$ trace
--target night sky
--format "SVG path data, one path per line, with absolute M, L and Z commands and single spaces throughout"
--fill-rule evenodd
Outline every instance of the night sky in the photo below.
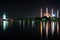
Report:
M 41 1 L 35 0 L 26 0 L 16 1 L 18 0 L 13 1 L 9 0 L 11 1 L 0 1 L 0 19 L 2 16 L 2 12 L 4 12 L 5 11 L 8 18 L 23 17 L 29 17 L 27 18 L 32 17 L 39 17 L 40 9 L 41 7 L 44 8 L 47 6 L 50 7 L 59 8 L 60 7 L 59 2 L 58 0 L 56 1 L 52 0 L 54 1 L 49 0 L 51 1 L 47 0 L 41 0 L 43 1 L 39 0 Z

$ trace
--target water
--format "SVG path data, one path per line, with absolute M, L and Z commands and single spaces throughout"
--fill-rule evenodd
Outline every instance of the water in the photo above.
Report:
M 20 20 L 20 21 L 12 21 L 12 25 L 10 21 L 6 21 L 3 23 L 2 24 L 5 24 L 5 26 L 4 27 L 6 27 L 6 29 L 5 28 L 3 28 L 3 25 L 0 25 L 0 38 L 2 38 L 2 39 L 4 38 L 4 39 L 22 39 L 23 40 L 24 39 L 25 40 L 25 39 L 28 39 L 29 40 L 29 39 L 32 40 L 33 39 L 33 40 L 59 40 L 59 29 L 58 29 L 59 28 L 59 22 L 49 22 L 48 20 L 47 22 L 35 22 L 35 21 L 29 21 L 29 24 L 28 24 L 28 20 L 24 22 L 24 21 L 22 21 Z M 6 24 L 5 22 L 9 22 Z M 0 22 L 0 24 L 2 23 Z M 25 23 L 23 24 L 23 23 Z M 58 26 L 58 27 L 57 27 Z M 58 30 L 57 30 L 58 29 Z

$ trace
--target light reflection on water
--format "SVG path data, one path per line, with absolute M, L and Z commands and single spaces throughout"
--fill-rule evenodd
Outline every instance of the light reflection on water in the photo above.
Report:
M 32 28 L 35 27 L 35 21 L 32 21 Z
M 8 25 L 8 21 L 3 21 L 3 30 L 5 31 Z
M 57 31 L 57 35 L 59 35 L 59 22 L 51 22 L 51 24 L 50 24 L 50 22 L 47 21 L 47 22 L 40 22 L 40 27 L 39 28 L 40 28 L 40 35 L 43 38 L 42 35 L 43 35 L 43 32 L 44 30 L 43 29 L 45 29 L 46 32 L 46 36 L 47 38 L 50 36 L 48 34 L 49 34 L 49 29 L 51 29 L 51 33 L 52 35 L 51 36 L 53 36 L 55 31 Z M 6 30 L 8 28 L 9 25 L 8 25 L 8 21 L 3 21 L 3 30 Z M 35 22 L 34 21 L 31 22 L 32 23 L 33 29 L 35 27 Z M 21 21 L 19 21 L 19 24 L 21 26 Z M 27 22 L 27 25 L 29 26 L 30 23 L 28 24 L 28 22 Z M 25 25 L 25 24 L 22 24 Z M 51 25 L 51 26 L 50 26 Z M 24 27 L 24 26 L 23 26 Z M 55 29 L 56 28 L 56 29 Z
M 21 21 L 20 19 L 19 24 L 21 27 Z
M 55 22 L 51 22 L 51 30 L 52 36 L 55 30 Z
M 42 30 L 45 31 L 43 29 L 47 28 L 46 29 L 46 37 L 47 39 L 49 35 L 47 34 L 49 34 L 49 30 L 50 30 L 52 35 L 49 36 L 53 37 L 53 35 L 56 36 L 58 35 L 59 37 L 59 22 L 53 22 L 49 23 L 51 22 L 46 22 L 44 25 L 43 22 L 40 22 L 40 28 L 41 26 L 40 31 L 41 34 L 40 35 L 43 35 Z M 58 33 L 55 35 L 53 34 Z M 42 36 L 40 37 L 44 38 Z M 51 26 L 50 27 L 50 25 L 51 25 Z M 42 29 L 42 27 L 43 27 L 43 28 Z

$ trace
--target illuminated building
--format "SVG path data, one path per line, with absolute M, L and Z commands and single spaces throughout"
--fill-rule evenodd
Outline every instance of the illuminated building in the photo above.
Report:
M 43 11 L 41 7 L 40 12 L 40 17 L 42 18 L 42 22 L 40 22 L 40 30 L 41 36 L 44 34 L 42 34 L 44 30 L 42 29 L 46 28 L 46 35 L 48 35 L 49 29 L 51 30 L 52 36 L 56 30 L 54 29 L 56 28 L 55 25 L 57 25 L 57 29 L 57 33 L 59 33 L 59 24 L 57 20 L 59 17 L 59 10 L 57 9 L 56 13 L 57 11 L 57 15 L 55 14 L 54 13 L 53 7 L 51 10 L 51 13 L 48 12 L 48 8 L 46 8 L 46 13 L 43 14 Z M 51 22 L 52 23 L 47 22 L 49 23 L 44 23 L 47 21 L 45 20 L 50 20 Z M 47 25 L 49 25 L 50 23 L 51 27 Z M 46 19 L 47 17 L 48 19 Z M 52 15 L 51 16 L 51 14 L 52 14 Z M 57 17 L 56 18 L 56 16 L 57 16 Z M 50 17 L 51 18 L 49 18 L 49 17 Z M 56 23 L 57 21 L 57 24 Z M 45 27 L 45 25 L 46 25 L 46 26 Z M 48 37 L 49 36 L 47 36 L 47 37 Z

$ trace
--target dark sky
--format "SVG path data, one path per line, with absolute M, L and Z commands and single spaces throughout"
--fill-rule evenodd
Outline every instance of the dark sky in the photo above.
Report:
M 59 2 L 58 0 L 54 1 L 54 0 L 53 1 L 49 0 L 51 1 L 47 0 L 41 0 L 43 1 L 39 0 L 41 1 L 35 0 L 26 0 L 16 1 L 18 0 L 13 1 L 9 0 L 11 1 L 5 1 L 7 0 L 3 1 L 0 1 L 0 18 L 2 16 L 2 12 L 5 11 L 7 16 L 8 17 L 12 18 L 19 17 L 34 17 L 39 16 L 39 12 L 41 7 L 43 8 L 47 7 L 45 6 L 57 8 L 60 7 Z

